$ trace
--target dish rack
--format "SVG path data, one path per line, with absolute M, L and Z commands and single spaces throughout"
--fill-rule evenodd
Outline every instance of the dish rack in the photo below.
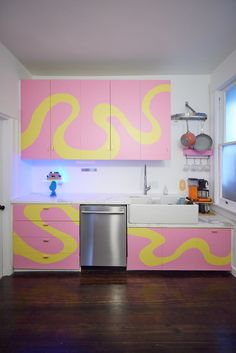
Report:
M 208 158 L 213 155 L 213 149 L 211 149 L 204 151 L 197 151 L 193 149 L 189 148 L 184 148 L 183 150 L 183 154 L 188 158 Z
M 213 154 L 213 150 L 211 149 L 204 151 L 197 151 L 193 149 L 187 148 L 183 148 L 183 153 L 186 158 L 186 162 L 182 169 L 185 171 L 190 171 L 188 170 L 195 171 L 202 171 L 209 172 L 211 167 L 210 164 L 210 158 Z M 201 161 L 206 160 L 205 163 Z M 198 161 L 196 164 L 196 160 Z M 188 162 L 191 161 L 191 163 Z

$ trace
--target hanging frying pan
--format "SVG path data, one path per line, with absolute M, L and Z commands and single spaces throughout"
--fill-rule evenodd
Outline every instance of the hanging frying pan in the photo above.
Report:
M 196 139 L 196 136 L 192 133 L 189 131 L 188 122 L 186 119 L 187 128 L 187 132 L 181 136 L 181 144 L 186 147 L 193 147 L 191 146 L 195 143 Z
M 202 128 L 202 132 L 196 136 L 196 140 L 192 147 L 193 147 L 194 150 L 199 151 L 205 151 L 211 148 L 213 143 L 213 142 L 212 138 L 208 135 L 204 133 L 203 132 L 203 126 Z

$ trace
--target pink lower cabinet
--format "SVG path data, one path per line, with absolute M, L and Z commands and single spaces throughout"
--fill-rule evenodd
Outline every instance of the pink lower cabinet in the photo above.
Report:
M 163 258 L 162 250 L 158 241 L 158 236 L 159 232 L 158 228 L 128 228 L 128 253 L 127 270 L 162 270 L 162 256 Z
M 218 270 L 231 270 L 231 229 L 215 228 L 128 228 L 128 270 Z
M 13 265 L 14 269 L 38 269 L 45 270 L 49 269 L 72 270 L 78 270 L 80 265 L 79 262 L 79 205 L 60 205 L 30 204 L 13 205 Z

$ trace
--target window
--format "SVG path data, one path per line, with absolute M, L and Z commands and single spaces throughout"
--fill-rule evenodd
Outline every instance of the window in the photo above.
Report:
M 225 94 L 225 100 L 226 104 L 225 109 L 225 135 L 224 142 L 227 142 L 225 143 L 236 141 L 236 83 L 235 85 L 228 89 Z
M 224 94 L 225 109 L 224 110 L 224 128 L 222 142 L 220 149 L 221 149 L 220 157 L 221 163 L 221 167 L 220 204 L 226 208 L 231 211 L 236 212 L 236 82 L 234 84 L 226 88 Z
M 236 202 L 236 144 L 223 144 L 222 147 L 222 197 L 229 200 Z

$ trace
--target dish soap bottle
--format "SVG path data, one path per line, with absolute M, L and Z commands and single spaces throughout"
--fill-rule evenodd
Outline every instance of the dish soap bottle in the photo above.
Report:
M 56 181 L 52 181 L 49 187 L 49 188 L 51 191 L 50 197 L 56 197 L 57 196 L 55 191 L 57 187 Z
M 165 185 L 163 189 L 163 195 L 168 195 L 168 189 L 166 185 Z

